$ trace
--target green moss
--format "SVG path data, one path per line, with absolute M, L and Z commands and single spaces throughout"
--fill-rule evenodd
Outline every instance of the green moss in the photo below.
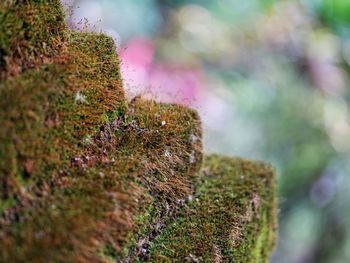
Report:
M 63 46 L 63 41 L 65 37 L 65 26 L 63 11 L 59 0 L 30 0 L 24 1 L 6 0 L 0 2 L 0 65 L 1 79 L 8 75 L 12 75 L 39 64 L 51 62 L 58 54 Z
M 186 178 L 197 169 L 201 158 L 200 140 L 192 143 L 190 134 L 200 135 L 198 116 L 192 111 L 176 105 L 159 105 L 153 102 L 138 101 L 129 107 L 129 113 L 121 118 L 111 119 L 105 124 L 95 122 L 96 128 L 101 127 L 92 136 L 88 145 L 79 142 L 89 134 L 92 130 L 85 126 L 77 135 L 75 127 L 77 111 L 72 97 L 73 93 L 56 94 L 60 114 L 64 114 L 64 120 L 56 126 L 45 126 L 45 114 L 39 115 L 44 111 L 40 108 L 31 110 L 38 113 L 37 119 L 16 119 L 7 114 L 3 116 L 8 130 L 1 138 L 10 138 L 5 134 L 15 134 L 16 138 L 11 139 L 14 151 L 12 159 L 16 160 L 17 153 L 15 149 L 22 149 L 21 156 L 32 156 L 35 160 L 33 165 L 39 168 L 30 175 L 33 179 L 27 188 L 32 190 L 22 197 L 20 188 L 11 189 L 7 186 L 3 193 L 17 197 L 18 205 L 33 193 L 38 192 L 42 194 L 31 201 L 38 209 L 28 206 L 18 212 L 12 211 L 21 219 L 21 223 L 13 225 L 14 234 L 5 241 L 9 244 L 2 255 L 3 259 L 14 258 L 21 260 L 28 258 L 38 259 L 48 256 L 56 258 L 65 258 L 77 248 L 74 246 L 87 246 L 98 232 L 103 236 L 99 242 L 108 244 L 112 243 L 116 251 L 128 242 L 129 232 L 139 233 L 144 226 L 133 223 L 133 215 L 137 216 L 148 203 L 144 203 L 152 193 L 158 203 L 161 198 L 172 198 L 172 203 L 177 198 L 185 195 L 190 188 Z M 30 89 L 25 96 L 15 96 L 23 99 L 23 105 L 37 106 L 35 96 L 43 91 L 42 101 L 48 101 L 46 85 L 39 84 L 50 82 L 56 88 L 61 87 L 63 91 L 70 91 L 63 80 L 57 83 L 51 79 L 52 68 L 43 71 L 37 70 L 22 74 L 23 78 L 16 77 L 13 85 L 3 85 L 4 94 L 13 95 L 11 87 L 17 87 L 25 80 L 29 83 L 20 90 Z M 17 129 L 23 121 L 29 123 L 37 122 L 38 127 L 34 129 Z M 64 243 L 55 245 L 52 240 L 64 238 L 68 232 L 71 238 Z M 11 178 L 8 173 L 2 173 L 3 186 L 10 180 L 17 181 L 16 177 Z M 188 154 L 191 150 L 198 160 L 190 164 Z M 43 237 L 32 243 L 33 239 L 38 231 L 43 233 Z M 16 115 L 21 108 L 11 103 L 8 112 L 15 108 Z M 117 215 L 113 214 L 115 203 L 124 203 L 119 207 Z M 44 81 L 36 75 L 44 76 L 43 72 L 47 72 L 49 81 Z M 20 243 L 25 246 L 20 253 L 15 252 Z M 167 118 L 168 124 L 161 127 L 162 117 Z M 172 156 L 164 155 L 165 145 Z M 91 257 L 95 250 L 85 252 Z M 32 102 L 28 100 L 31 94 L 35 95 Z M 51 159 L 47 154 L 48 150 L 54 155 Z M 45 250 L 46 254 L 36 254 L 40 250 Z M 55 105 L 54 96 L 50 96 L 51 102 Z M 60 76 L 59 71 L 55 71 L 54 77 Z M 100 229 L 95 227 L 101 223 L 104 227 Z M 174 134 L 173 129 L 179 132 L 180 136 Z M 66 216 L 57 218 L 64 211 Z M 76 245 L 73 240 L 82 240 Z M 112 195 L 112 201 L 105 196 Z M 51 206 L 55 208 L 50 216 Z M 176 119 L 184 122 L 173 123 Z M 23 108 L 24 114 L 28 110 Z M 129 185 L 133 182 L 138 185 Z M 4 162 L 3 169 L 7 167 Z M 33 146 L 33 142 L 39 143 Z M 34 158 L 44 156 L 46 158 Z M 11 97 L 12 103 L 15 98 Z
M 85 136 L 95 132 L 97 128 L 109 119 L 103 117 L 107 115 L 116 116 L 110 112 L 126 112 L 126 104 L 121 79 L 119 73 L 119 62 L 115 54 L 111 55 L 102 49 L 98 53 L 84 45 L 77 47 L 76 42 L 79 38 L 74 35 L 74 40 L 65 55 L 67 59 L 63 65 L 46 65 L 26 71 L 18 76 L 9 78 L 0 84 L 0 88 L 2 112 L 0 114 L 0 120 L 3 126 L 0 132 L 0 138 L 4 143 L 0 145 L 1 152 L 6 153 L 0 162 L 0 169 L 10 182 L 3 186 L 17 189 L 3 189 L 2 194 L 11 191 L 21 191 L 22 185 L 18 182 L 24 172 L 30 177 L 38 179 L 44 174 L 48 174 L 55 164 L 65 162 L 78 151 L 78 146 Z M 89 39 L 89 43 L 95 43 L 110 49 L 112 41 L 108 38 L 93 34 L 84 34 L 81 39 Z M 86 98 L 86 102 L 77 100 L 78 95 Z M 66 158 L 61 159 L 62 154 Z
M 155 240 L 151 246 L 150 262 L 167 262 L 174 259 L 178 262 L 190 261 L 196 259 L 202 262 L 258 262 L 267 262 L 273 246 L 274 242 L 267 233 L 275 231 L 276 214 L 273 208 L 273 198 L 275 189 L 274 174 L 270 167 L 262 163 L 252 162 L 239 159 L 226 158 L 215 156 L 206 158 L 201 174 L 197 183 L 198 188 L 192 200 L 177 219 L 166 227 L 161 234 Z
M 133 181 L 144 189 L 149 200 L 136 216 L 133 229 L 124 239 L 125 248 L 118 253 L 118 259 L 136 255 L 139 249 L 137 242 L 145 235 L 154 231 L 157 221 L 165 221 L 170 215 L 170 208 L 175 208 L 177 200 L 186 196 L 191 192 L 191 178 L 199 168 L 202 156 L 201 151 L 201 140 L 193 141 L 191 136 L 196 134 L 199 138 L 201 133 L 198 116 L 195 112 L 180 106 L 136 100 L 129 107 L 129 113 L 121 124 L 126 131 L 117 134 L 121 142 L 121 160 L 125 161 L 127 167 L 119 166 L 119 171 L 127 171 L 120 181 Z M 189 153 L 193 154 L 194 161 L 190 162 Z M 167 123 L 162 126 L 163 119 L 167 119 Z M 174 134 L 175 129 L 179 134 Z M 134 175 L 131 179 L 130 172 Z
M 270 252 L 265 249 L 265 245 L 267 244 L 271 244 L 271 242 L 269 239 L 269 234 L 270 230 L 272 232 L 269 228 L 269 224 L 266 220 L 266 216 L 265 214 L 263 215 L 262 226 L 260 232 L 256 240 L 256 244 L 252 252 L 252 257 L 254 260 L 254 262 L 269 262 L 269 258 L 267 252 Z
M 272 171 L 264 165 L 239 160 L 212 158 L 208 159 L 202 173 L 198 174 L 202 161 L 201 123 L 197 112 L 179 105 L 163 104 L 136 99 L 129 103 L 125 100 L 116 49 L 112 39 L 101 34 L 70 32 L 63 23 L 62 8 L 57 0 L 41 0 L 14 1 L 8 0 L 0 3 L 0 108 L 0 213 L 0 262 L 109 262 L 115 260 L 134 261 L 180 259 L 188 252 L 200 253 L 204 260 L 220 256 L 224 259 L 250 259 L 254 256 L 266 259 L 272 245 L 274 234 L 270 227 L 274 220 Z M 226 236 L 240 221 L 243 232 L 231 244 Z M 254 194 L 258 194 L 259 208 L 252 205 Z M 200 202 L 185 203 L 189 196 L 195 196 Z M 266 218 L 266 231 L 259 228 L 262 218 Z M 242 222 L 242 215 L 247 217 L 252 213 L 250 222 Z M 248 175 L 239 185 L 238 174 Z M 259 234 L 257 243 L 253 237 Z
M 16 202 L 13 198 L 9 198 L 7 199 L 3 199 L 5 200 L 0 199 L 0 213 L 1 213 L 7 209 L 8 209 L 14 206 Z
M 110 262 L 115 262 L 115 261 L 117 258 L 117 253 L 113 245 L 111 244 L 106 244 L 102 247 L 101 252 L 101 256 L 104 260 L 105 259 Z

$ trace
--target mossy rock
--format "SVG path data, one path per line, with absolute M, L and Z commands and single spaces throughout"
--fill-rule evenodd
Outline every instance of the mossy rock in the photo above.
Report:
M 274 171 L 270 166 L 263 163 L 213 155 L 205 158 L 204 164 L 195 182 L 196 190 L 194 195 L 188 201 L 186 207 L 179 213 L 178 217 L 166 226 L 160 235 L 156 237 L 150 248 L 149 262 L 167 261 L 186 262 L 268 262 L 269 255 L 274 245 L 276 225 L 275 210 L 276 201 L 272 192 L 275 187 Z
M 276 220 L 274 172 L 265 164 L 215 156 L 206 158 L 203 164 L 200 120 L 196 111 L 177 105 L 157 103 L 136 98 L 129 103 L 125 100 L 118 59 L 113 40 L 101 34 L 72 32 L 65 26 L 62 8 L 58 0 L 9 0 L 0 2 L 0 124 L 0 262 L 131 262 L 144 261 L 157 262 L 188 261 L 197 262 L 267 262 L 274 243 Z

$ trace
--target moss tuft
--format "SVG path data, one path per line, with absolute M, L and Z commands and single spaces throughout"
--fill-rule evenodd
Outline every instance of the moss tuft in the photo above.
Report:
M 276 213 L 274 206 L 275 179 L 273 170 L 265 164 L 237 159 L 215 156 L 206 157 L 201 173 L 196 182 L 197 189 L 195 194 L 176 220 L 167 226 L 151 245 L 151 252 L 148 262 L 166 262 L 170 261 L 183 262 L 193 262 L 197 260 L 201 262 L 267 262 L 275 241 L 274 236 L 276 229 Z
M 66 26 L 64 20 L 63 10 L 59 0 L 5 0 L 0 2 L 0 71 L 1 73 L 0 78 L 4 78 L 9 75 L 14 75 L 26 69 L 35 67 L 36 65 L 46 63 L 44 64 L 52 63 L 54 59 L 62 49 L 64 45 Z

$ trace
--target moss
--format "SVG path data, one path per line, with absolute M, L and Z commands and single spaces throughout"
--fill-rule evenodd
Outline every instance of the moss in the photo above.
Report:
M 266 252 L 270 252 L 265 249 L 265 245 L 267 244 L 271 244 L 272 243 L 269 239 L 269 233 L 272 232 L 269 228 L 269 223 L 266 219 L 266 215 L 263 215 L 262 226 L 260 232 L 257 237 L 255 246 L 252 251 L 252 257 L 255 261 L 253 262 L 269 262 L 269 258 Z
M 135 216 L 133 220 L 134 226 L 129 233 L 125 232 L 125 239 L 120 243 L 125 245 L 123 250 L 119 250 L 117 257 L 119 259 L 132 256 L 139 253 L 138 241 L 142 236 L 154 231 L 154 223 L 158 220 L 165 220 L 170 214 L 169 207 L 175 207 L 177 200 L 185 197 L 192 191 L 191 178 L 199 168 L 202 156 L 201 151 L 201 140 L 193 142 L 191 135 L 197 134 L 199 138 L 201 133 L 198 115 L 193 111 L 180 106 L 138 100 L 129 105 L 129 113 L 120 125 L 123 132 L 117 134 L 121 143 L 120 148 L 121 160 L 126 163 L 126 167 L 119 166 L 119 171 L 125 171 L 121 178 L 121 182 L 131 180 L 141 186 L 149 200 Z M 193 154 L 194 162 L 190 162 L 189 154 Z M 168 123 L 162 126 L 165 117 Z M 174 135 L 174 130 L 179 133 Z
M 13 198 L 10 198 L 2 200 L 0 198 L 0 213 L 1 213 L 7 209 L 13 207 L 15 203 L 15 200 Z
M 263 165 L 214 157 L 206 162 L 207 169 L 198 174 L 202 161 L 201 123 L 197 112 L 179 105 L 165 104 L 135 99 L 128 104 L 125 100 L 118 59 L 112 39 L 101 34 L 72 32 L 65 27 L 61 6 L 57 0 L 37 0 L 15 1 L 7 0 L 0 3 L 0 108 L 0 211 L 0 262 L 93 262 L 162 260 L 164 256 L 170 258 L 185 255 L 183 244 L 196 251 L 196 243 L 204 233 L 211 236 L 206 246 L 212 250 L 203 251 L 202 257 L 209 258 L 216 254 L 226 260 L 232 255 L 236 258 L 259 256 L 266 260 L 274 236 L 270 223 L 264 232 L 257 227 L 263 217 L 267 222 L 274 222 L 273 209 L 272 176 L 267 176 L 271 171 Z M 239 217 L 248 213 L 254 213 L 251 222 L 245 224 L 244 241 L 235 250 L 224 237 L 228 229 L 216 232 L 215 227 L 219 227 L 228 218 L 234 227 Z M 258 211 L 249 212 L 252 208 L 252 193 L 258 193 L 261 204 Z M 245 185 L 236 184 L 239 171 L 252 175 Z M 195 196 L 203 201 L 199 203 L 185 204 L 188 197 Z M 184 235 L 176 237 L 183 229 L 192 230 L 194 238 Z M 259 243 L 252 240 L 252 234 L 260 233 Z M 208 207 L 221 216 L 215 217 L 208 213 Z M 215 176 L 203 175 L 208 168 Z M 188 213 L 196 220 L 188 223 Z M 230 209 L 228 202 L 237 203 Z M 234 194 L 230 191 L 231 187 L 238 190 Z M 164 246 L 174 248 L 165 251 Z
M 6 241 L 7 250 L 3 250 L 2 259 L 14 258 L 21 260 L 32 258 L 36 260 L 49 256 L 53 258 L 67 258 L 70 253 L 82 246 L 87 246 L 100 235 L 98 244 L 91 247 L 102 247 L 99 244 L 112 244 L 117 252 L 128 240 L 129 232 L 139 232 L 138 225 L 133 222 L 139 211 L 148 204 L 142 200 L 149 200 L 151 194 L 156 197 L 158 202 L 161 198 L 170 198 L 171 202 L 185 195 L 190 188 L 186 177 L 197 169 L 201 159 L 200 140 L 193 142 L 190 136 L 194 134 L 200 135 L 198 117 L 194 112 L 179 106 L 153 103 L 139 100 L 130 106 L 128 114 L 114 119 L 102 125 L 93 135 L 89 144 L 80 144 L 83 134 L 76 134 L 76 129 L 72 128 L 75 123 L 75 111 L 68 115 L 70 107 L 64 107 L 65 121 L 51 129 L 43 125 L 43 138 L 31 129 L 27 136 L 19 136 L 23 141 L 13 140 L 14 148 L 23 147 L 20 155 L 28 157 L 28 151 L 38 148 L 32 156 L 41 156 L 40 151 L 46 151 L 48 145 L 57 158 L 36 160 L 34 166 L 42 168 L 31 174 L 33 180 L 26 188 L 31 190 L 22 197 L 20 189 L 3 189 L 10 196 L 15 196 L 18 201 L 13 210 L 7 211 L 7 220 L 14 216 L 19 217 L 21 223 L 13 225 L 13 231 Z M 6 122 L 9 130 L 16 129 L 23 119 L 14 119 L 9 115 L 5 115 L 10 119 Z M 18 211 L 28 196 L 32 197 L 37 193 L 41 194 L 30 201 L 32 204 Z M 63 239 L 68 232 L 70 237 L 66 243 L 53 243 L 57 238 Z M 190 164 L 188 154 L 193 151 L 198 161 Z M 92 248 L 85 251 L 88 259 L 97 252 Z M 36 87 L 40 87 L 36 82 L 25 74 L 25 79 Z M 11 178 L 4 172 L 2 179 L 5 184 Z M 168 124 L 162 127 L 162 116 L 167 119 Z M 21 244 L 25 245 L 18 254 L 15 249 Z M 171 156 L 164 155 L 166 144 Z M 35 148 L 31 144 L 35 141 L 39 143 Z M 41 250 L 45 250 L 46 254 L 36 254 Z M 41 238 L 36 238 L 38 232 L 42 232 Z M 37 119 L 45 122 L 44 115 Z M 64 101 L 59 95 L 59 105 Z M 8 108 L 14 107 L 18 111 L 17 103 Z M 116 211 L 115 203 L 121 203 Z M 28 140 L 28 135 L 37 136 Z M 66 216 L 56 218 L 64 212 Z M 99 229 L 95 227 L 100 224 L 104 226 Z M 85 134 L 91 131 L 85 127 Z M 173 130 L 179 132 L 179 136 L 174 134 Z M 178 125 L 173 121 L 182 120 Z M 39 94 L 31 90 L 30 94 Z M 32 244 L 33 238 L 38 240 Z M 15 78 L 21 82 L 22 78 Z M 51 207 L 56 207 L 51 212 Z M 14 156 L 18 155 L 14 150 Z M 25 98 L 29 98 L 28 93 Z M 1 167 L 6 168 L 5 164 Z
M 148 262 L 167 262 L 176 260 L 178 262 L 193 261 L 206 262 L 267 262 L 274 243 L 271 233 L 275 231 L 276 215 L 273 206 L 274 202 L 273 198 L 275 189 L 274 172 L 270 167 L 262 163 L 252 162 L 238 159 L 213 156 L 207 157 L 198 180 L 196 193 L 177 219 L 167 226 L 151 245 L 151 252 Z
M 3 189 L 2 193 L 9 196 L 8 191 L 21 191 L 21 185 L 18 181 L 21 174 L 26 173 L 28 177 L 39 179 L 44 174 L 49 174 L 52 167 L 57 163 L 68 162 L 70 157 L 77 151 L 84 137 L 92 133 L 107 120 L 102 117 L 113 112 L 120 114 L 126 111 L 126 104 L 121 79 L 119 73 L 119 63 L 117 57 L 110 54 L 112 40 L 106 37 L 94 34 L 85 34 L 81 36 L 81 42 L 88 41 L 101 46 L 98 53 L 94 46 L 90 47 L 83 45 L 77 46 L 78 37 L 73 34 L 74 41 L 68 46 L 68 50 L 62 56 L 66 57 L 65 63 L 60 65 L 44 65 L 40 67 L 28 70 L 16 77 L 10 77 L 0 84 L 0 88 L 2 112 L 0 114 L 0 119 L 3 126 L 0 132 L 0 137 L 3 142 L 0 148 L 4 156 L 1 160 L 1 166 L 2 174 L 8 177 L 2 187 L 18 189 Z M 86 97 L 86 102 L 77 101 L 77 94 Z
M 0 65 L 1 79 L 8 75 L 13 75 L 25 69 L 34 67 L 36 65 L 44 63 L 50 63 L 60 51 L 64 43 L 66 24 L 65 26 L 63 11 L 59 0 L 43 0 L 39 1 L 29 0 L 24 1 L 20 0 L 6 0 L 0 2 Z

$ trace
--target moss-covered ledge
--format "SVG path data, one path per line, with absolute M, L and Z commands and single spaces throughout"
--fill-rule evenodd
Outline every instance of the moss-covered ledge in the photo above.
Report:
M 274 171 L 270 166 L 260 162 L 255 162 L 239 159 L 212 155 L 205 158 L 203 166 L 195 183 L 196 189 L 194 195 L 189 197 L 188 201 L 175 220 L 167 225 L 160 235 L 155 238 L 150 247 L 150 262 L 168 261 L 185 262 L 268 262 L 270 253 L 275 243 L 276 219 L 275 210 L 276 201 L 273 194 L 275 187 Z
M 201 123 L 196 111 L 177 105 L 157 103 L 136 98 L 129 103 L 125 100 L 118 59 L 113 40 L 101 34 L 72 32 L 65 26 L 61 3 L 57 0 L 5 0 L 0 3 L 0 240 L 0 262 L 185 262 L 267 262 L 274 243 L 276 227 L 276 210 L 274 173 L 270 166 L 262 163 L 217 156 L 206 157 L 203 164 Z

